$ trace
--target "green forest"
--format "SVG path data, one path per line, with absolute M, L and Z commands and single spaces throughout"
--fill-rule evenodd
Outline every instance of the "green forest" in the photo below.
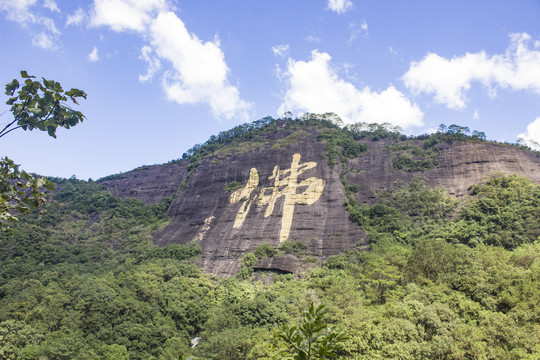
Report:
M 371 204 L 359 204 L 354 197 L 355 187 L 341 177 L 349 197 L 343 201 L 352 221 L 365 230 L 371 250 L 353 249 L 325 260 L 323 264 L 295 275 L 255 271 L 251 267 L 259 259 L 281 253 L 294 253 L 310 264 L 314 260 L 300 241 L 286 242 L 277 249 L 266 243 L 244 257 L 242 271 L 234 278 L 220 279 L 204 273 L 195 265 L 202 252 L 197 244 L 175 244 L 162 248 L 151 243 L 151 233 L 170 222 L 166 212 L 172 197 L 151 206 L 135 199 L 118 199 L 97 182 L 74 179 L 49 179 L 57 185 L 44 207 L 20 217 L 20 221 L 0 235 L 0 359 L 146 359 L 172 360 L 177 359 L 298 359 L 280 329 L 302 324 L 312 304 L 325 306 L 324 324 L 343 335 L 334 355 L 310 358 L 366 359 L 539 359 L 540 351 L 540 186 L 520 176 L 495 175 L 470 188 L 467 196 L 456 201 L 441 188 L 428 188 L 420 175 L 437 162 L 437 145 L 454 141 L 485 141 L 483 134 L 455 126 L 433 135 L 408 139 L 396 130 L 378 126 L 346 129 L 321 120 L 288 122 L 289 129 L 318 125 L 322 129 L 318 140 L 326 142 L 326 158 L 334 167 L 369 149 L 363 144 L 389 137 L 397 140 L 389 150 L 396 154 L 395 171 L 411 171 L 418 175 L 413 182 L 374 192 Z M 276 130 L 276 120 L 264 119 L 212 137 L 206 144 L 198 145 L 184 155 L 192 173 L 206 155 L 243 141 L 251 141 L 259 134 Z

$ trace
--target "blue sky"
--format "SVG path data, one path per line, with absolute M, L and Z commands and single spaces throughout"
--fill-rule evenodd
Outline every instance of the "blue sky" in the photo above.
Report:
M 440 124 L 457 124 L 485 132 L 489 140 L 516 142 L 518 138 L 532 146 L 540 140 L 540 2 L 536 0 L 443 1 L 281 0 L 268 1 L 166 0 L 0 0 L 0 81 L 4 84 L 18 76 L 20 70 L 60 82 L 65 88 L 78 87 L 88 92 L 88 99 L 78 107 L 88 119 L 71 130 L 59 130 L 57 140 L 41 132 L 14 132 L 0 140 L 0 154 L 12 158 L 27 170 L 46 175 L 95 179 L 141 166 L 166 162 L 180 157 L 183 152 L 222 130 L 269 115 L 276 118 L 288 110 L 299 116 L 305 112 L 335 112 L 346 122 L 387 122 L 401 126 L 406 134 L 420 134 L 435 131 Z M 0 118 L 0 123 L 8 123 L 11 113 L 5 112 Z

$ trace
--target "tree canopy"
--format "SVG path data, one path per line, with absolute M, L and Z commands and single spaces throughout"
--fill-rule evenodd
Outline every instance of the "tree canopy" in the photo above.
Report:
M 533 216 L 539 212 L 538 185 L 514 176 L 499 176 L 472 187 L 459 205 L 441 189 L 430 189 L 420 180 L 375 195 L 374 203 L 368 207 L 349 205 L 352 216 L 368 234 L 372 250 L 355 249 L 330 258 L 322 265 L 299 275 L 249 271 L 235 278 L 219 279 L 202 272 L 193 262 L 200 259 L 201 249 L 197 244 L 172 244 L 164 248 L 151 244 L 151 233 L 168 224 L 167 210 L 171 198 L 150 206 L 135 199 L 119 199 L 93 181 L 55 179 L 59 188 L 45 205 L 44 215 L 32 212 L 13 225 L 14 235 L 0 234 L 0 359 L 140 359 L 247 360 L 305 358 L 311 340 L 311 359 L 334 357 L 341 360 L 394 359 L 537 359 L 540 351 L 540 244 Z M 310 256 L 294 241 L 277 250 L 263 243 L 251 258 L 293 251 L 308 264 Z M 511 232 L 521 236 L 511 244 L 492 238 L 511 239 Z M 339 328 L 347 335 L 338 341 Z M 198 337 L 196 347 L 190 342 Z

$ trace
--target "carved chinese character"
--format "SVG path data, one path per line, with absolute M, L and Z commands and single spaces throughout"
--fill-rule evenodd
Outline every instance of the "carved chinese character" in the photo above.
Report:
M 317 166 L 317 162 L 308 162 L 300 164 L 301 155 L 297 153 L 293 155 L 290 169 L 282 170 L 277 166 L 275 166 L 269 180 L 274 180 L 273 186 L 263 188 L 258 195 L 252 197 L 252 193 L 258 186 L 259 179 L 257 169 L 252 168 L 250 172 L 250 177 L 246 186 L 232 193 L 230 197 L 230 202 L 235 203 L 243 200 L 242 205 L 236 217 L 233 228 L 239 228 L 243 223 L 252 204 L 255 203 L 260 206 L 267 206 L 264 217 L 268 217 L 273 213 L 276 201 L 283 196 L 283 205 L 282 224 L 279 237 L 281 243 L 288 239 L 292 223 L 295 204 L 301 204 L 310 205 L 316 202 L 322 194 L 325 184 L 324 180 L 315 177 L 311 177 L 302 181 L 298 182 L 298 177 L 306 171 Z M 304 188 L 302 192 L 298 193 L 298 188 Z
M 252 192 L 257 188 L 259 182 L 259 178 L 258 173 L 256 168 L 252 168 L 250 171 L 250 176 L 246 186 L 233 192 L 230 197 L 230 203 L 234 203 L 238 202 L 242 200 L 243 202 L 241 207 L 237 215 L 234 223 L 233 228 L 239 228 L 243 223 L 250 209 L 252 201 L 250 197 Z

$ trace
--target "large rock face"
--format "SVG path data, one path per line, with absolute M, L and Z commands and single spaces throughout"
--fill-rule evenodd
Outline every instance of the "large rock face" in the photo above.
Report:
M 155 203 L 174 194 L 176 194 L 180 185 L 186 176 L 187 172 L 186 170 L 187 162 L 184 161 L 179 163 L 167 164 L 156 166 L 146 166 L 126 173 L 110 176 L 97 181 L 104 185 L 114 194 L 122 198 L 132 197 L 137 198 L 146 203 Z
M 417 172 L 398 171 L 393 168 L 394 157 L 390 151 L 386 149 L 389 141 L 379 141 L 369 143 L 370 151 L 362 154 L 357 158 L 348 161 L 347 167 L 357 171 L 347 173 L 347 178 L 350 183 L 358 184 L 360 188 L 358 199 L 361 203 L 368 202 L 372 194 L 372 190 L 382 188 L 391 188 L 395 183 L 400 181 L 408 183 L 415 177 L 422 177 L 430 188 L 441 187 L 445 188 L 448 194 L 459 198 L 466 194 L 468 189 L 471 185 L 479 183 L 487 176 L 499 174 L 515 174 L 528 178 L 534 182 L 540 183 L 540 159 L 533 154 L 524 150 L 504 144 L 489 142 L 455 142 L 451 144 L 441 144 L 441 148 L 437 166 L 425 171 Z M 418 140 L 417 145 L 422 146 L 422 142 Z
M 171 205 L 169 213 L 173 220 L 169 226 L 155 235 L 155 241 L 162 246 L 176 242 L 197 241 L 204 251 L 202 265 L 204 269 L 220 276 L 226 276 L 239 271 L 239 259 L 244 254 L 253 250 L 265 240 L 272 246 L 279 246 L 284 240 L 301 240 L 314 255 L 325 256 L 340 253 L 362 238 L 362 231 L 348 220 L 348 215 L 343 205 L 345 193 L 339 178 L 339 169 L 329 169 L 327 161 L 320 156 L 324 153 L 324 144 L 314 141 L 315 133 L 305 141 L 280 149 L 263 148 L 232 155 L 222 160 L 216 157 L 210 157 L 203 161 L 189 180 L 188 187 Z M 240 183 L 243 187 L 233 192 L 226 191 L 226 186 L 234 182 Z
M 124 174 L 121 178 L 110 178 L 102 182 L 115 194 L 122 197 L 132 196 L 151 203 L 174 194 L 178 194 L 169 209 L 171 224 L 153 235 L 154 243 L 164 246 L 173 243 L 198 242 L 203 250 L 201 265 L 205 271 L 224 277 L 239 273 L 242 255 L 255 250 L 264 241 L 276 247 L 288 240 L 299 240 L 307 246 L 307 252 L 322 258 L 342 252 L 354 245 L 365 245 L 365 236 L 360 228 L 349 220 L 344 204 L 346 195 L 340 176 L 344 175 L 349 184 L 357 184 L 359 191 L 355 194 L 360 203 L 373 202 L 373 190 L 392 187 L 397 182 L 409 182 L 420 175 L 430 187 L 442 186 L 452 195 L 459 197 L 465 195 L 470 185 L 481 182 L 484 177 L 494 173 L 517 174 L 540 184 L 540 160 L 530 153 L 511 146 L 486 142 L 459 142 L 441 145 L 437 166 L 422 172 L 399 171 L 394 169 L 395 154 L 387 147 L 398 140 L 365 141 L 368 151 L 331 168 L 325 155 L 325 143 L 317 140 L 318 130 L 307 128 L 302 130 L 286 130 L 266 134 L 261 138 L 219 151 L 202 159 L 192 175 L 187 179 L 187 160 L 172 164 L 155 166 Z M 284 271 L 296 271 L 301 264 L 293 255 L 284 259 L 266 259 L 255 266 L 260 269 L 265 268 Z M 406 140 L 414 144 L 422 146 L 422 141 Z M 187 181 L 187 187 L 180 192 L 181 183 Z

